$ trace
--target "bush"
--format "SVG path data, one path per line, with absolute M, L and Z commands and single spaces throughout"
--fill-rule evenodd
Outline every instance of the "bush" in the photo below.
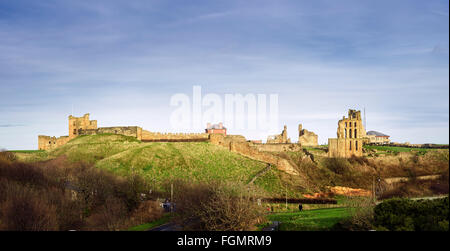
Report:
M 390 199 L 376 206 L 374 210 L 374 225 L 377 227 L 393 231 L 448 231 L 449 211 L 449 199 L 447 197 L 442 199 L 413 201 L 408 199 Z
M 58 230 L 58 226 L 56 216 L 56 208 L 52 205 L 46 202 L 42 195 L 36 191 L 16 184 L 11 184 L 8 188 L 7 195 L 0 208 L 2 218 L 1 221 L 3 230 L 26 231 L 39 231 Z
M 97 169 L 89 165 L 81 163 L 68 163 L 64 158 L 32 164 L 8 160 L 0 154 L 0 229 L 17 231 L 68 230 L 116 230 L 129 227 L 127 224 L 134 224 L 133 217 L 140 214 L 136 209 L 141 209 L 141 220 L 148 219 L 153 220 L 162 214 L 156 212 L 150 217 L 150 211 L 157 211 L 154 205 L 152 209 L 144 206 L 142 202 L 147 198 L 148 185 L 139 177 L 133 176 L 126 178 L 116 176 L 106 171 Z M 147 209 L 147 216 L 143 213 Z
M 225 231 L 233 231 L 252 230 L 261 217 L 263 213 L 262 207 L 258 206 L 247 193 L 242 192 L 248 189 L 242 185 L 236 184 L 213 183 L 211 184 L 192 184 L 185 182 L 176 182 L 176 191 L 181 191 L 175 195 L 176 211 L 179 216 L 178 220 L 189 226 L 185 227 L 190 230 Z
M 344 158 L 328 158 L 324 160 L 324 164 L 326 168 L 337 174 L 342 175 L 346 174 L 351 167 L 350 163 Z
M 345 207 L 350 210 L 350 217 L 347 218 L 339 222 L 333 226 L 332 230 L 339 231 L 367 231 L 373 229 L 373 224 L 372 226 L 374 214 L 373 210 L 374 206 L 373 199 L 370 197 L 348 197 L 344 203 Z

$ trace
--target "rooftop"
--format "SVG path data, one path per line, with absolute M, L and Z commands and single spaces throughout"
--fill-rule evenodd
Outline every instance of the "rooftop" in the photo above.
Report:
M 389 137 L 389 135 L 384 134 L 380 132 L 374 131 L 369 131 L 365 134 L 369 135 L 373 135 L 383 137 Z

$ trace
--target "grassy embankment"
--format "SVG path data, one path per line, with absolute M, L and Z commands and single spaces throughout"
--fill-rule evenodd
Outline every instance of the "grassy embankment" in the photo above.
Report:
M 224 148 L 205 142 L 155 142 L 143 143 L 132 137 L 104 134 L 77 137 L 61 147 L 47 151 L 16 152 L 18 159 L 27 162 L 45 161 L 65 156 L 72 162 L 82 161 L 123 176 L 134 174 L 139 174 L 158 188 L 168 181 L 176 179 L 180 179 L 195 182 L 226 181 L 246 184 L 258 173 L 267 167 L 266 163 L 256 161 L 229 151 Z M 285 194 L 285 188 L 282 180 L 285 174 L 275 168 L 273 168 L 257 179 L 254 184 L 259 188 L 261 195 L 271 196 Z M 295 195 L 295 187 L 288 185 L 288 194 Z

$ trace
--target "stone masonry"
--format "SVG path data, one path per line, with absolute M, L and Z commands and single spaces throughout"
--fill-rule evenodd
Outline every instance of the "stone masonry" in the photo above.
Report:
M 277 135 L 272 135 L 267 138 L 267 143 L 269 144 L 286 143 L 291 143 L 290 137 L 289 139 L 287 136 L 287 127 L 288 126 L 284 125 L 284 128 L 281 134 Z
M 337 138 L 330 138 L 328 141 L 328 157 L 340 157 L 347 158 L 353 155 L 358 156 L 362 156 L 362 147 L 365 140 L 366 134 L 362 121 L 361 117 L 361 113 L 362 112 L 350 109 L 348 112 L 348 117 L 343 116 L 343 118 L 338 121 Z
M 302 124 L 299 124 L 298 128 L 299 132 L 299 139 L 298 143 L 302 146 L 318 146 L 318 135 L 313 132 L 307 130 L 302 128 Z

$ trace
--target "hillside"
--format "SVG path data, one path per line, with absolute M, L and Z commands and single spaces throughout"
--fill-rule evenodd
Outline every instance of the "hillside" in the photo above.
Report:
M 162 188 L 169 180 L 182 179 L 192 182 L 208 182 L 216 180 L 244 184 L 256 189 L 261 196 L 280 196 L 284 197 L 287 191 L 288 196 L 297 197 L 327 190 L 331 186 L 340 186 L 364 189 L 368 190 L 372 189 L 374 177 L 388 178 L 393 177 L 412 177 L 423 175 L 448 174 L 448 150 L 410 151 L 405 150 L 394 152 L 390 149 L 379 148 L 374 155 L 372 149 L 366 149 L 366 157 L 357 157 L 348 159 L 326 158 L 326 148 L 306 148 L 299 152 L 285 152 L 276 154 L 290 162 L 296 169 L 300 175 L 290 175 L 273 167 L 269 168 L 267 163 L 256 161 L 207 142 L 141 142 L 132 137 L 109 134 L 81 136 L 72 140 L 65 145 L 50 151 L 28 151 L 16 152 L 18 159 L 29 162 L 46 161 L 64 156 L 72 163 L 82 161 L 123 176 L 133 173 L 143 177 L 157 188 Z M 445 191 L 449 188 L 440 188 L 442 184 L 435 185 L 429 184 L 434 186 L 432 190 Z M 385 155 L 381 150 L 387 150 Z
M 109 170 L 120 175 L 139 174 L 147 180 L 158 187 L 169 180 L 183 179 L 195 182 L 207 182 L 215 180 L 235 182 L 247 184 L 259 173 L 267 168 L 267 164 L 245 157 L 221 147 L 205 142 L 154 142 L 144 143 L 128 136 L 103 134 L 103 135 L 80 136 L 72 140 L 65 145 L 50 151 L 22 152 L 15 153 L 19 159 L 27 162 L 46 161 L 65 155 L 69 161 L 74 162 L 83 161 L 94 165 L 99 168 Z M 280 194 L 285 192 L 282 179 L 286 175 L 276 169 L 272 168 L 256 179 L 254 183 L 260 192 L 268 196 Z M 290 194 L 296 193 L 294 187 L 288 185 L 288 190 Z

